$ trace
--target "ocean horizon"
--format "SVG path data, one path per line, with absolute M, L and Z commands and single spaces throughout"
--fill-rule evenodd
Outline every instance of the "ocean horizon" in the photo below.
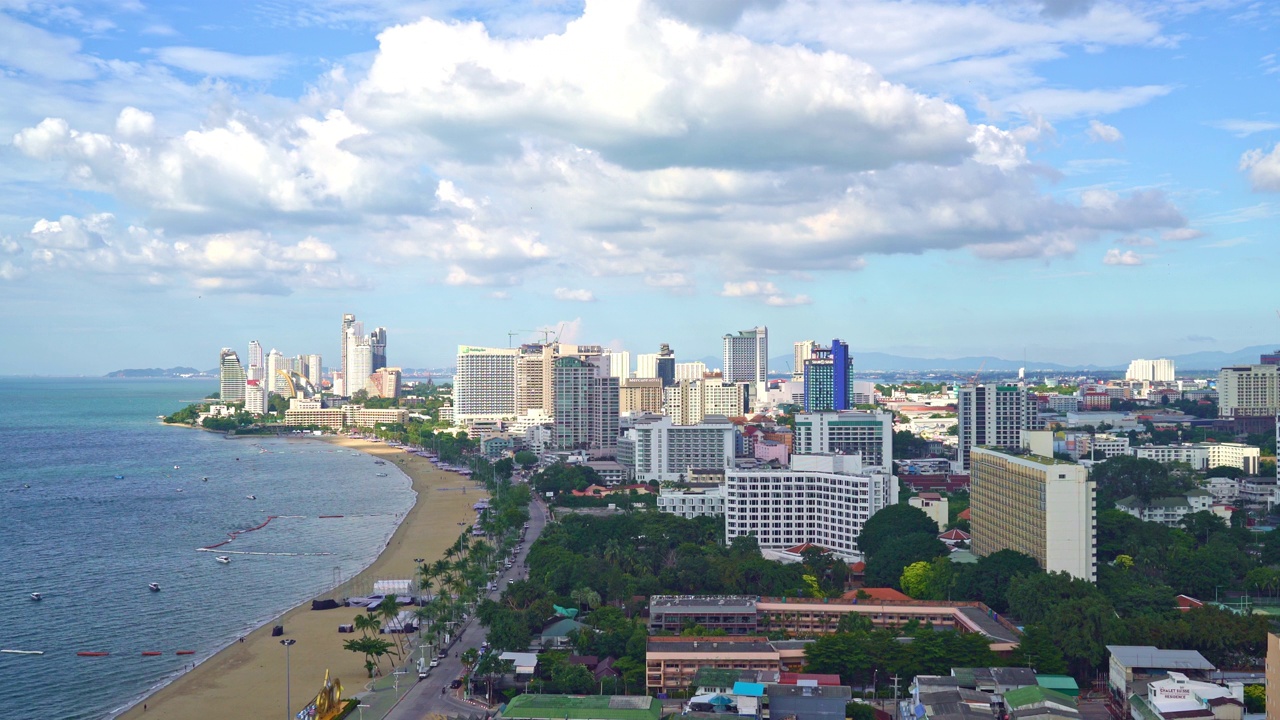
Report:
M 43 656 L 0 654 L 0 682 L 12 690 L 0 718 L 55 717 L 71 720 L 111 717 L 242 635 L 358 573 L 376 558 L 415 499 L 408 477 L 392 466 L 377 466 L 368 455 L 309 438 L 240 437 L 162 425 L 158 419 L 218 389 L 207 379 L 28 378 L 0 377 L 0 458 L 1 546 L 6 547 L 6 582 L 0 590 L 0 649 L 39 650 Z M 261 525 L 212 551 L 199 550 Z M 78 657 L 81 651 L 111 653 L 104 657 Z M 232 558 L 225 566 L 214 559 L 221 553 Z

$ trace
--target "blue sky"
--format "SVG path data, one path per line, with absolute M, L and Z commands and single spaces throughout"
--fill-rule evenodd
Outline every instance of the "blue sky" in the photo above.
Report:
M 1270 2 L 1051 0 L 892 2 L 881 0 L 602 0 L 563 2 L 340 0 L 159 3 L 0 0 L 0 300 L 10 319 L 9 334 L 34 350 L 0 355 L 0 374 L 95 374 L 122 367 L 215 365 L 218 347 L 264 346 L 334 358 L 342 312 L 388 328 L 390 361 L 412 367 L 449 364 L 457 343 L 506 345 L 508 332 L 565 326 L 564 338 L 650 353 L 667 341 L 682 358 L 715 355 L 724 332 L 766 323 L 777 356 L 798 339 L 842 337 L 858 350 L 925 356 L 994 355 L 1070 363 L 1099 363 L 1259 344 L 1280 338 L 1274 275 L 1280 191 L 1280 6 Z

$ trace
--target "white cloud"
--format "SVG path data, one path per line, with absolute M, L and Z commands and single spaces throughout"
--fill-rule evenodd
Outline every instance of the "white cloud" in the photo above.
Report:
M 167 65 L 194 73 L 214 77 L 241 78 L 256 80 L 268 80 L 278 75 L 288 64 L 288 60 L 280 56 L 252 56 L 240 55 L 203 48 L 179 46 L 170 46 L 156 49 L 155 55 L 159 61 Z
M 90 57 L 80 54 L 80 42 L 72 38 L 55 34 L 17 20 L 0 12 L 0 65 L 40 78 L 57 81 L 68 80 L 85 80 L 95 77 L 98 73 L 97 63 Z
M 1239 137 L 1246 137 L 1254 133 L 1271 131 L 1280 129 L 1280 122 L 1255 120 L 1233 119 L 1225 119 L 1206 123 L 1210 126 L 1230 132 Z
M 1259 191 L 1280 191 L 1280 143 L 1277 143 L 1268 154 L 1262 149 L 1253 149 L 1243 154 L 1239 163 L 1239 169 L 1243 171 L 1247 170 L 1253 189 Z
M 26 269 L 21 268 L 6 260 L 0 263 L 0 280 L 9 281 L 13 281 L 24 277 L 27 273 Z
M 1155 240 L 1149 237 L 1138 235 L 1130 235 L 1120 238 L 1115 241 L 1118 244 L 1130 247 L 1152 247 L 1157 244 Z
M 22 245 L 8 236 L 0 236 L 0 253 L 11 255 L 21 254 L 24 251 Z
M 554 290 L 553 295 L 555 299 L 563 301 L 580 302 L 595 302 L 596 298 L 590 290 L 584 289 L 570 289 L 561 287 Z
M 1112 248 L 1107 251 L 1103 259 L 1103 263 L 1107 265 L 1128 266 L 1134 266 L 1143 265 L 1143 258 L 1131 250 L 1122 251 L 1118 249 Z
M 1204 236 L 1205 232 L 1189 227 L 1166 230 L 1161 233 L 1161 239 L 1167 241 L 1178 242 L 1196 239 Z
M 1087 133 L 1091 140 L 1098 142 L 1114 143 L 1123 139 L 1122 133 L 1116 128 L 1101 122 L 1095 119 L 1091 119 L 1087 131 Z
M 1173 87 L 1164 85 L 1147 85 L 1107 89 L 1088 89 L 1046 88 L 1032 89 L 1005 97 L 994 103 L 992 107 L 1004 113 L 1012 112 L 1024 115 L 1034 112 L 1051 119 L 1063 119 L 1091 115 L 1108 114 L 1143 105 L 1172 91 Z
M 773 282 L 749 281 L 740 282 L 725 282 L 720 294 L 725 297 L 754 297 L 762 299 L 767 305 L 780 307 L 809 304 L 813 301 L 806 295 L 786 296 Z
M 104 213 L 89 216 L 83 219 L 71 216 L 63 216 L 55 221 L 41 219 L 36 222 L 28 235 L 39 247 L 60 249 L 85 250 L 106 246 L 103 235 L 111 229 L 114 219 L 112 214 Z

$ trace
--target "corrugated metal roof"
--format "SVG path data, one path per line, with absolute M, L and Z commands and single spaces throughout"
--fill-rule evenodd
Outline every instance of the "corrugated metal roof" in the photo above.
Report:
M 1150 646 L 1134 646 L 1108 645 L 1107 649 L 1120 664 L 1129 667 L 1181 670 L 1212 670 L 1216 667 L 1202 656 L 1197 650 L 1165 650 Z

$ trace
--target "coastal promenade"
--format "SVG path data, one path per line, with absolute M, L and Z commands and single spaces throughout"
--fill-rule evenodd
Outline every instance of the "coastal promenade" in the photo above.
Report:
M 284 625 L 284 638 L 296 640 L 289 650 L 291 710 L 296 713 L 319 691 L 326 671 L 343 682 L 345 697 L 361 692 L 368 681 L 363 656 L 342 649 L 343 640 L 353 637 L 337 633 L 338 624 L 350 624 L 357 611 L 347 608 L 313 612 L 308 601 L 261 627 L 200 664 L 118 717 L 129 720 L 185 720 L 205 716 L 256 718 L 283 716 L 285 708 L 286 650 L 270 633 L 272 625 Z M 425 459 L 381 444 L 339 437 L 329 441 L 347 448 L 362 451 L 396 465 L 409 476 L 418 498 L 377 559 L 348 583 L 355 586 L 381 578 L 410 578 L 415 570 L 414 558 L 438 559 L 456 539 L 460 531 L 459 523 L 471 523 L 475 516 L 472 504 L 486 495 L 472 482 L 456 474 L 442 471 Z M 211 604 L 224 601 L 218 598 L 209 598 Z
M 471 715 L 483 711 L 483 707 L 461 699 L 462 689 L 452 690 L 448 687 L 451 681 L 462 676 L 463 670 L 460 660 L 456 656 L 468 648 L 479 648 L 487 633 L 472 617 L 462 633 L 448 649 L 450 655 L 441 661 L 425 680 L 419 681 L 405 695 L 386 718 L 390 720 L 420 720 L 433 714 L 446 715 Z M 536 499 L 529 505 L 530 525 L 524 544 L 511 570 L 503 572 L 499 577 L 498 590 L 487 594 L 492 599 L 499 599 L 508 580 L 525 578 L 528 571 L 525 564 L 529 550 L 546 525 L 548 513 L 544 504 Z M 416 682 L 416 674 L 411 676 Z

